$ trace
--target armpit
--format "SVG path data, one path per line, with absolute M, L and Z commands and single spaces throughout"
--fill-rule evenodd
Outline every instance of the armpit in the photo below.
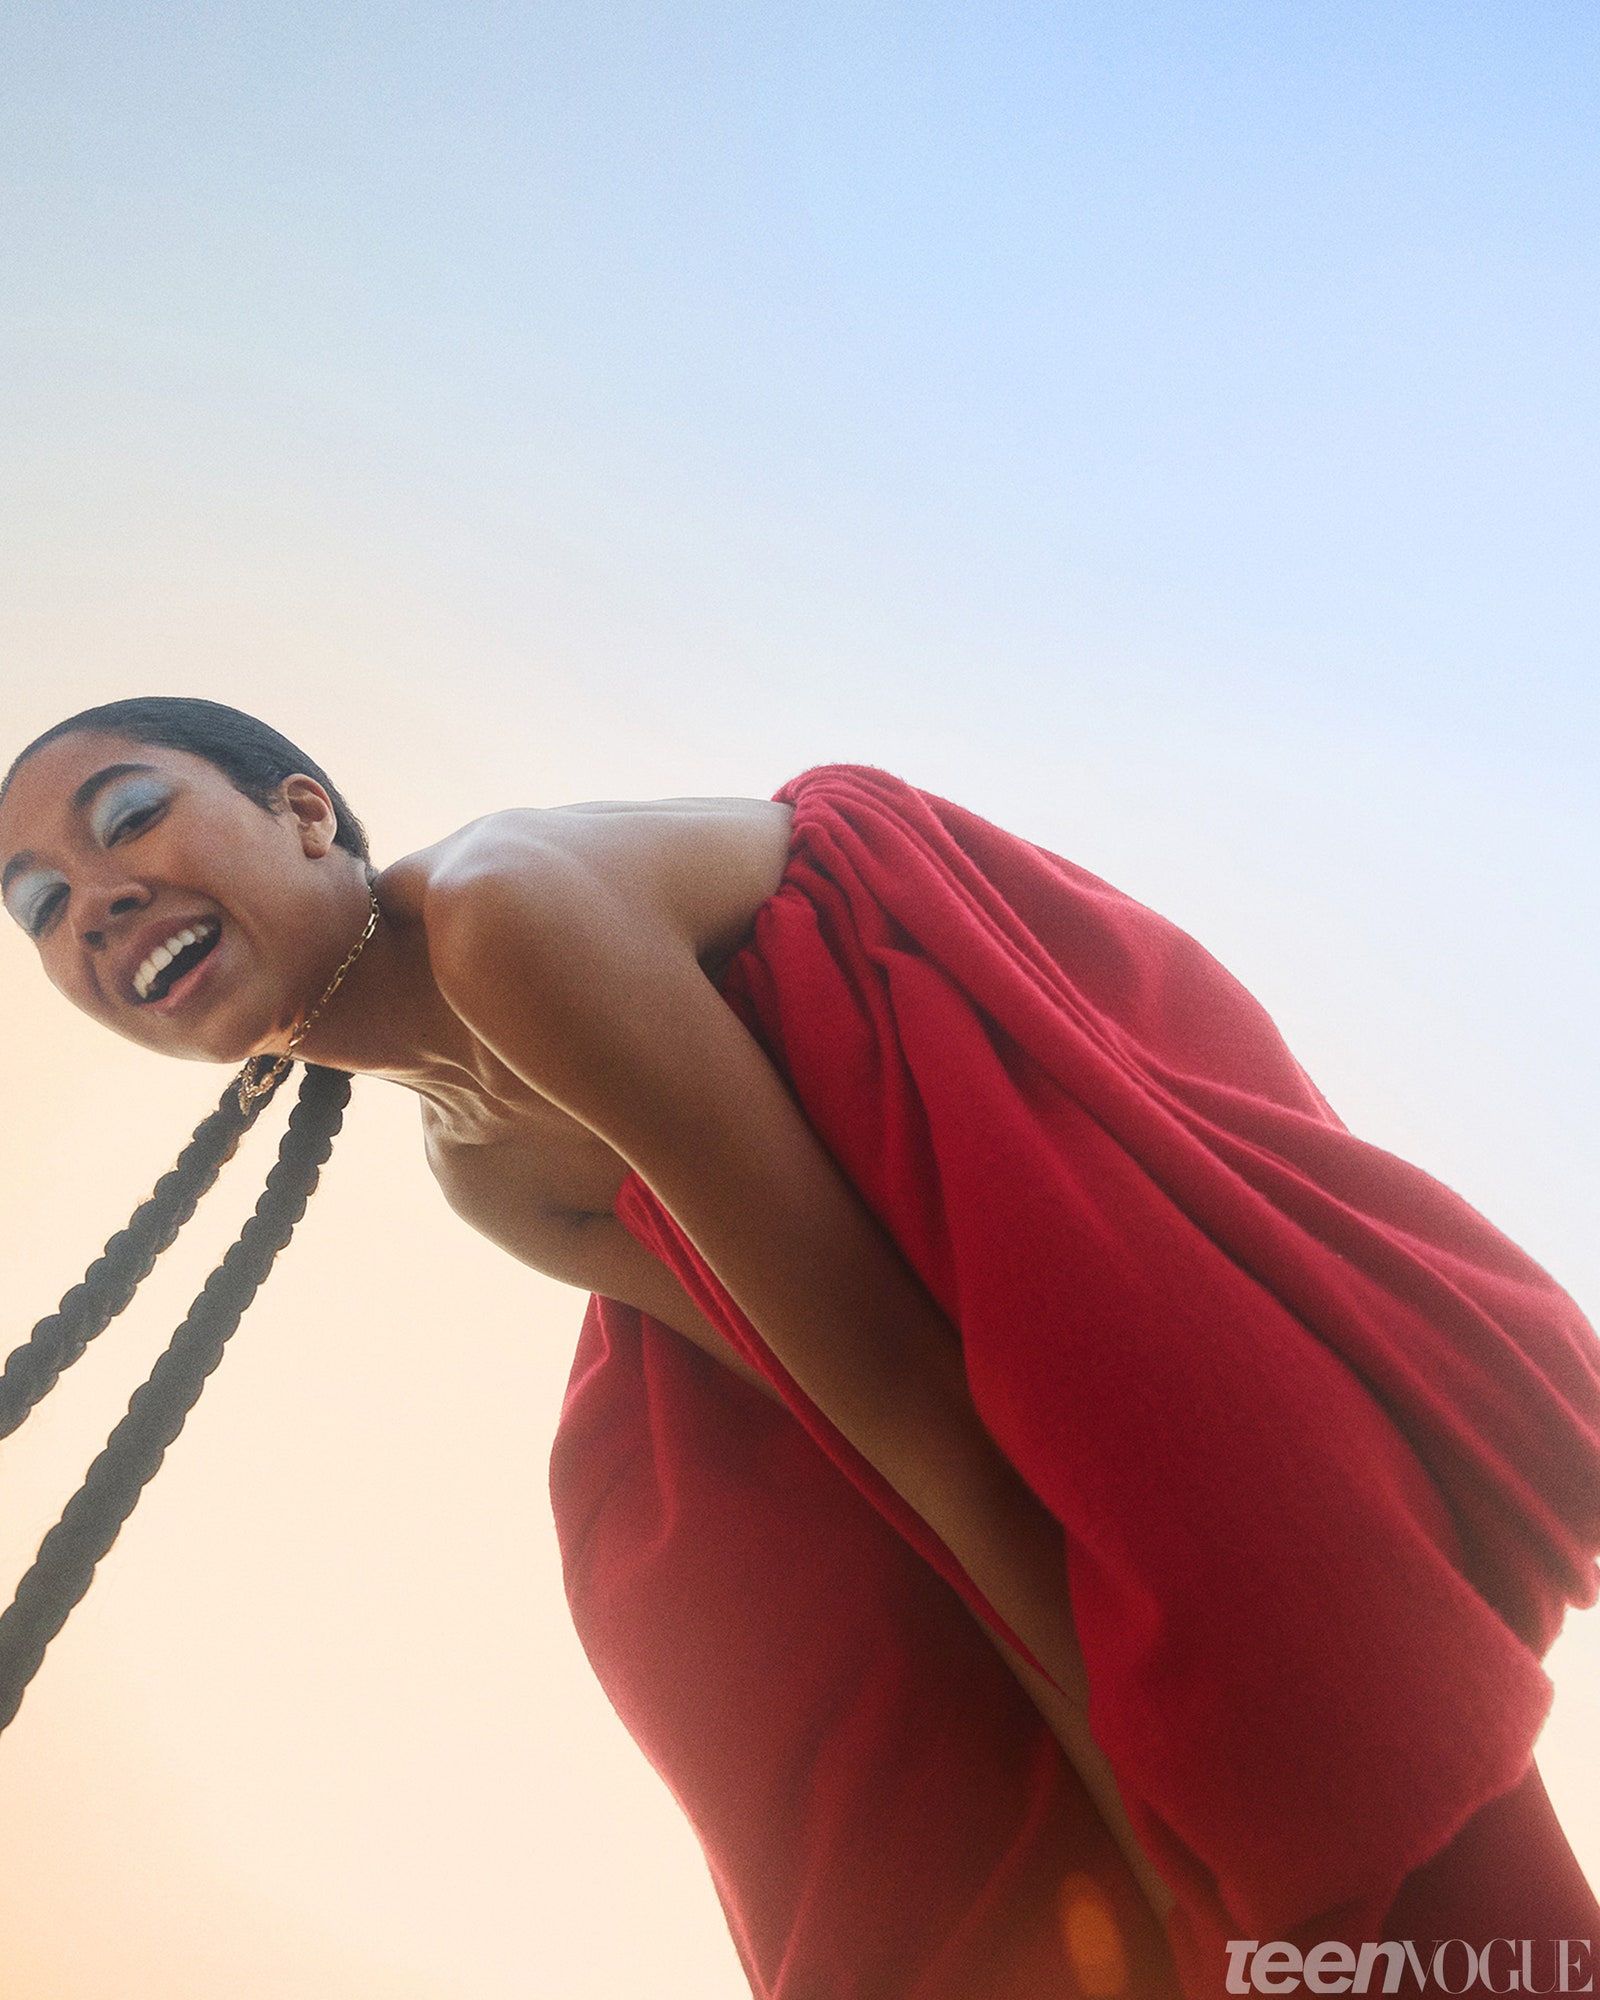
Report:
M 771 1384 L 735 1351 L 697 1307 L 674 1275 L 630 1236 L 614 1216 L 607 1214 L 587 1217 L 572 1224 L 568 1281 L 634 1306 L 686 1338 L 774 1401 L 783 1401 Z

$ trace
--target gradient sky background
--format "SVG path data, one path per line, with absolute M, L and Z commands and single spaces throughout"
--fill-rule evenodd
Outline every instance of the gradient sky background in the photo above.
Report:
M 492 807 L 600 796 L 765 792 L 811 761 L 878 761 L 1084 861 L 1188 926 L 1259 993 L 1347 1120 L 1452 1182 L 1600 1310 L 1597 417 L 1600 17 L 1590 5 L 855 5 L 121 4 L 12 0 L 0 14 L 0 668 L 8 749 L 69 709 L 129 692 L 199 692 L 259 710 L 328 764 L 392 856 Z M 425 1174 L 409 1099 L 369 1084 L 299 1238 L 0 1747 L 0 1916 L 6 2000 L 730 2000 L 743 1989 L 693 1841 L 594 1686 L 564 1618 L 543 1471 L 581 1301 L 490 1252 L 444 1210 Z M 17 938 L 2 952 L 0 1267 L 16 1340 L 164 1168 L 221 1081 L 112 1043 L 61 1009 Z M 260 1143 L 142 1300 L 0 1457 L 0 1553 L 16 1575 L 259 1185 Z M 1600 1880 L 1600 1613 L 1570 1621 L 1540 1761 L 1586 1867 Z

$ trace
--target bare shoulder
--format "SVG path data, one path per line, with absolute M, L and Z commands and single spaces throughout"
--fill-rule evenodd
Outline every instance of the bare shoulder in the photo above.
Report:
M 386 904 L 425 923 L 430 945 L 444 956 L 436 971 L 447 978 L 452 957 L 481 943 L 481 928 L 519 919 L 549 927 L 559 921 L 564 904 L 608 904 L 637 923 L 680 937 L 709 969 L 739 948 L 762 904 L 778 889 L 788 854 L 792 809 L 764 799 L 691 799 L 594 802 L 547 809 L 511 809 L 482 818 L 387 869 L 379 889 Z
M 500 1044 L 508 1004 L 525 1023 L 539 1016 L 544 1001 L 572 1003 L 581 987 L 586 1007 L 626 989 L 638 999 L 672 961 L 688 961 L 714 979 L 751 932 L 757 913 L 780 885 L 789 848 L 790 810 L 766 801 L 718 799 L 596 804 L 495 814 L 465 828 L 415 860 L 407 891 L 415 898 L 437 987 L 457 1013 L 492 1044 Z
M 420 941 L 437 995 L 467 1035 L 480 1093 L 526 1110 L 529 1091 L 617 1149 L 617 1137 L 595 1118 L 600 1100 L 627 1097 L 642 1110 L 649 1094 L 624 1082 L 645 1067 L 700 1084 L 708 1080 L 686 1053 L 700 1030 L 727 1013 L 715 988 L 728 959 L 748 940 L 759 912 L 782 884 L 793 818 L 785 805 L 746 799 L 677 799 L 634 804 L 613 802 L 493 814 L 390 867 L 377 884 L 383 914 Z

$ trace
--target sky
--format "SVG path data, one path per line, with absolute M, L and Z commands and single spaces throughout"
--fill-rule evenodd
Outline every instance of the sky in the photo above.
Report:
M 816 761 L 879 762 L 1093 867 L 1191 929 L 1259 994 L 1346 1120 L 1456 1186 L 1600 1313 L 1598 838 L 1600 15 L 1580 4 L 793 5 L 175 4 L 13 0 L 0 13 L 0 680 L 8 750 L 69 710 L 130 692 L 200 693 L 260 711 L 330 768 L 390 858 L 498 806 L 604 797 L 764 793 Z M 594 1687 L 562 1606 L 543 1471 L 582 1301 L 473 1239 L 431 1189 L 403 1094 L 361 1084 L 323 1193 L 0 1748 L 0 1908 L 9 2000 L 580 2000 L 623 1992 L 729 2000 L 743 1989 L 693 1838 Z M 20 1340 L 167 1164 L 222 1080 L 109 1042 L 61 1008 L 17 937 L 0 954 L 4 1294 Z M 267 1134 L 140 1300 L 0 1457 L 0 1551 L 17 1574 L 255 1192 Z M 1568 1621 L 1541 1763 L 1575 1847 L 1600 1880 L 1600 1612 Z

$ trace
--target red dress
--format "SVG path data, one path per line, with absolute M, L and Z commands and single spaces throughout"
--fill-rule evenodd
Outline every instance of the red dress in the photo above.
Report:
M 1387 1915 L 1521 1936 L 1600 1936 L 1595 1909 L 1529 1767 L 1550 1690 L 1538 1663 L 1569 1605 L 1593 1601 L 1600 1536 L 1600 1345 L 1548 1275 L 1436 1181 L 1347 1133 L 1249 996 L 1192 939 L 1083 871 L 880 772 L 837 766 L 784 788 L 796 811 L 788 868 L 721 989 L 790 1084 L 814 1128 L 961 1333 L 975 1406 L 1004 1451 L 1064 1527 L 1069 1587 L 1092 1690 L 1091 1722 L 1143 1843 L 1179 1899 L 1164 1940 L 1072 1771 L 978 1625 L 994 1616 L 941 1545 L 798 1392 L 645 1185 L 631 1177 L 616 1212 L 788 1401 L 784 1411 L 630 1307 L 592 1303 L 551 1465 L 573 1615 L 601 1681 L 698 1829 L 755 1993 L 777 2000 L 961 2000 L 1222 1990 L 1227 1940 L 1378 1939 Z M 1472 1875 L 1512 1886 L 1486 1914 Z M 1519 1890 L 1494 1845 L 1521 1855 Z

